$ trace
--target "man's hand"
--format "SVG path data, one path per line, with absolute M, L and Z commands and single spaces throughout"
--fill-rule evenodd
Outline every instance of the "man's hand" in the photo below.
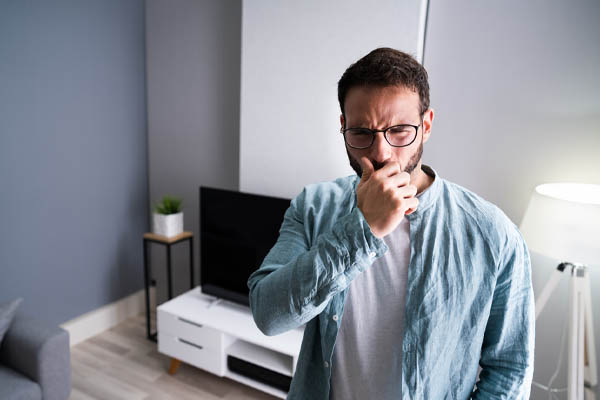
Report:
M 406 172 L 402 172 L 398 162 L 390 162 L 377 171 L 374 171 L 373 165 L 367 157 L 361 157 L 359 161 L 363 171 L 361 179 L 356 189 L 358 206 L 376 237 L 382 238 L 394 230 L 399 224 L 404 216 L 410 214 L 416 210 L 419 202 L 415 196 L 417 192 L 417 187 L 410 184 L 410 175 Z

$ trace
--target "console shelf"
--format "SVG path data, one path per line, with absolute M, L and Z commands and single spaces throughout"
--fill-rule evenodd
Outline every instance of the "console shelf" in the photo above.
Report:
M 293 376 L 293 363 L 294 361 L 292 356 L 273 351 L 242 340 L 237 340 L 225 350 L 227 355 L 231 355 L 241 359 L 261 366 L 273 371 L 289 376 Z

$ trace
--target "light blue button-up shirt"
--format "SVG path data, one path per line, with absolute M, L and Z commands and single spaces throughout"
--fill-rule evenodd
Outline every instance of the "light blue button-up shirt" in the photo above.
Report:
M 397 384 L 402 386 L 403 399 L 528 399 L 533 373 L 535 316 L 530 261 L 527 247 L 518 229 L 499 208 L 464 188 L 441 178 L 435 170 L 423 165 L 422 169 L 435 178 L 430 187 L 422 193 L 417 211 L 407 216 L 410 224 L 410 258 L 406 291 L 405 330 L 402 345 L 402 376 L 398 376 Z M 306 324 L 299 359 L 287 399 L 329 399 L 332 355 L 350 282 L 389 249 L 383 240 L 374 236 L 357 204 L 356 193 L 359 177 L 352 175 L 329 182 L 308 185 L 293 199 L 281 225 L 279 238 L 258 269 L 249 277 L 250 303 L 256 325 L 267 335 L 276 335 Z M 364 301 L 377 301 L 377 292 Z M 478 365 L 482 368 L 477 383 Z M 361 382 L 347 382 L 355 386 Z

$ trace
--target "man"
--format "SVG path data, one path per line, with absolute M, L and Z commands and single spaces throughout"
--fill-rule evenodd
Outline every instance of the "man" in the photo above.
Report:
M 500 209 L 470 191 L 441 178 L 435 170 L 421 163 L 423 145 L 430 137 L 434 112 L 429 106 L 429 88 L 426 70 L 408 54 L 387 48 L 373 50 L 346 70 L 338 84 L 341 127 L 350 163 L 357 175 L 306 186 L 286 211 L 277 242 L 258 269 L 249 277 L 250 303 L 257 326 L 267 335 L 276 335 L 306 323 L 301 350 L 288 399 L 528 399 L 533 371 L 534 337 L 534 308 L 529 252 L 517 228 Z

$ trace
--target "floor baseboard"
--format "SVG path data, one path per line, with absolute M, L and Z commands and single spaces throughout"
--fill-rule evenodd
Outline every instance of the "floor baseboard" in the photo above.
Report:
M 135 316 L 145 311 L 145 293 L 143 289 L 128 296 L 70 320 L 60 325 L 64 329 L 68 331 L 70 335 L 70 347 L 74 346 L 79 343 L 99 334 L 117 325 L 121 322 L 133 316 Z M 155 297 L 155 287 L 150 287 L 150 304 L 156 304 Z

